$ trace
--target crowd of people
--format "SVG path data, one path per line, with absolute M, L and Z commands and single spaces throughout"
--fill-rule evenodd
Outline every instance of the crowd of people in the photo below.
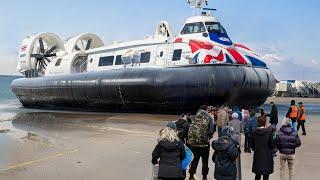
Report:
M 272 102 L 271 113 L 266 113 L 262 109 L 259 114 L 254 110 L 244 110 L 240 111 L 236 109 L 231 110 L 227 106 L 215 107 L 201 106 L 196 115 L 182 114 L 178 120 L 167 124 L 167 127 L 160 131 L 160 138 L 152 154 L 152 165 L 159 165 L 159 170 L 157 179 L 170 180 L 184 180 L 189 172 L 189 180 L 195 180 L 195 176 L 200 159 L 202 163 L 202 179 L 207 180 L 209 172 L 209 164 L 210 146 L 214 151 L 211 161 L 215 164 L 214 175 L 215 179 L 220 180 L 232 180 L 241 179 L 241 166 L 240 158 L 241 134 L 243 133 L 245 137 L 244 146 L 244 152 L 249 153 L 254 152 L 253 156 L 252 171 L 255 175 L 255 180 L 268 180 L 270 175 L 274 172 L 274 166 L 275 158 L 279 156 L 280 162 L 280 179 L 285 180 L 285 167 L 288 166 L 289 172 L 289 180 L 292 180 L 294 176 L 294 169 L 295 149 L 302 145 L 298 133 L 301 126 L 304 135 L 306 135 L 305 123 L 306 121 L 306 111 L 303 103 L 299 103 L 299 107 L 295 105 L 295 101 L 293 100 L 284 120 L 282 122 L 281 126 L 278 126 L 279 122 L 277 106 Z M 211 141 L 215 132 L 218 132 L 218 139 Z M 270 118 L 269 123 L 266 122 L 268 117 Z

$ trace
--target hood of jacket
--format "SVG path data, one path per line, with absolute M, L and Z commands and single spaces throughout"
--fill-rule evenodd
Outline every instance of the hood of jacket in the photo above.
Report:
M 172 151 L 176 150 L 176 149 L 180 148 L 181 144 L 179 141 L 172 142 L 166 141 L 160 141 L 159 143 L 160 147 L 169 152 Z
M 231 146 L 233 142 L 232 138 L 225 136 L 226 137 L 222 137 L 217 140 L 212 142 L 212 146 L 214 150 L 219 151 L 225 151 Z
M 294 132 L 293 128 L 289 125 L 288 126 L 284 126 L 280 128 L 280 131 L 287 135 L 289 135 L 293 133 Z
M 257 128 L 255 132 L 257 135 L 262 135 L 262 136 L 268 133 L 272 132 L 272 130 L 268 128 Z

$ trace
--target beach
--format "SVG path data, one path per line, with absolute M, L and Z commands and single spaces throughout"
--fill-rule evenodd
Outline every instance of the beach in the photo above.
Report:
M 30 179 L 34 180 L 75 179 L 93 179 L 146 180 L 150 180 L 152 171 L 151 158 L 152 150 L 157 142 L 158 134 L 168 121 L 176 120 L 179 116 L 173 115 L 106 113 L 92 113 L 49 111 L 22 108 L 18 101 L 12 101 L 4 106 L 0 106 L 1 118 L 0 127 L 3 131 L 0 135 L 0 180 L 9 180 Z M 307 124 L 308 136 L 302 138 L 302 147 L 297 150 L 296 169 L 296 179 L 317 180 L 320 174 L 317 170 L 320 159 L 320 143 L 318 139 L 320 135 L 319 106 L 312 106 Z M 241 154 L 243 179 L 253 179 L 254 175 L 251 171 L 252 159 L 253 154 Z M 270 179 L 279 179 L 279 163 L 277 159 L 275 166 L 275 172 Z M 279 110 L 282 119 L 287 108 L 285 105 L 280 105 Z M 209 179 L 213 179 L 213 171 L 214 167 L 210 157 L 210 168 Z M 200 166 L 197 175 L 200 180 Z M 268 111 L 269 105 L 263 107 Z

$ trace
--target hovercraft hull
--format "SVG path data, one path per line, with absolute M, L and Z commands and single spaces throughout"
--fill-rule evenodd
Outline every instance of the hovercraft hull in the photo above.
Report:
M 214 64 L 210 65 L 197 65 L 178 67 L 161 68 L 151 67 L 125 68 L 105 71 L 33 78 L 24 78 L 13 81 L 12 85 L 12 89 L 14 93 L 25 107 L 72 110 L 93 111 L 126 112 L 178 113 L 185 112 L 193 112 L 201 105 L 214 105 L 212 106 L 227 104 L 230 106 L 238 106 L 241 108 L 255 108 L 263 104 L 269 96 L 273 94 L 275 87 L 276 81 L 271 71 L 266 68 L 256 68 L 245 66 L 220 64 Z

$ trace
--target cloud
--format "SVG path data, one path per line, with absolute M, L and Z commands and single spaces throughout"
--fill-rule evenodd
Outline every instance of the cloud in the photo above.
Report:
M 305 61 L 302 59 L 290 56 L 290 53 L 286 52 L 286 47 L 278 44 L 268 44 L 248 43 L 252 49 L 258 53 L 266 63 L 273 72 L 278 80 L 286 80 L 290 79 L 303 80 L 309 80 L 320 81 L 320 68 L 318 60 L 313 59 L 309 61 Z
M 313 59 L 312 58 L 311 63 L 315 65 L 319 65 L 319 62 L 317 60 Z

